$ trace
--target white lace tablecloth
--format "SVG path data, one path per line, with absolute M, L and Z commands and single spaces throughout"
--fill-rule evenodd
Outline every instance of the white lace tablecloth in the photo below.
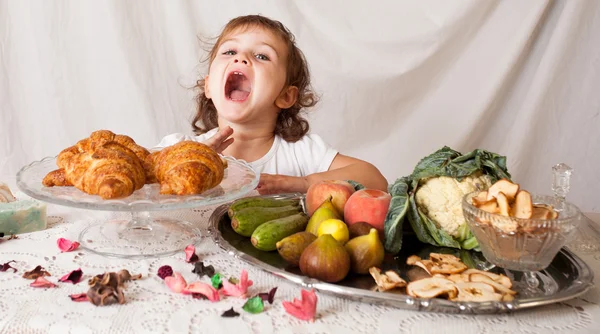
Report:
M 156 213 L 158 215 L 178 215 L 201 227 L 204 235 L 196 249 L 200 259 L 225 275 L 238 277 L 244 267 L 255 284 L 250 289 L 250 294 L 267 291 L 273 287 L 278 287 L 273 305 L 265 303 L 265 312 L 258 314 L 250 314 L 241 309 L 244 299 L 226 297 L 215 303 L 171 292 L 155 272 L 162 265 L 171 265 L 175 271 L 180 271 L 189 283 L 197 280 L 197 276 L 190 271 L 194 267 L 185 261 L 184 252 L 169 257 L 135 260 L 108 258 L 80 250 L 61 253 L 55 242 L 61 237 L 76 241 L 79 233 L 90 221 L 118 216 L 125 218 L 127 214 L 84 210 L 48 204 L 50 224 L 47 230 L 19 235 L 17 239 L 0 241 L 0 264 L 13 260 L 18 272 L 0 272 L 0 333 L 203 333 L 369 333 L 545 333 L 600 333 L 600 294 L 598 288 L 593 288 L 583 296 L 564 302 L 510 314 L 490 315 L 455 315 L 419 312 L 347 300 L 318 293 L 317 320 L 313 323 L 297 320 L 285 312 L 281 301 L 300 297 L 300 287 L 237 260 L 214 245 L 206 233 L 207 221 L 215 207 Z M 96 306 L 87 302 L 72 302 L 68 295 L 87 291 L 87 280 L 93 275 L 127 268 L 132 273 L 142 273 L 143 279 L 129 283 L 125 293 L 126 303 L 122 305 Z M 39 264 L 52 274 L 52 281 L 73 270 L 81 268 L 85 275 L 79 284 L 59 283 L 58 288 L 35 288 L 28 286 L 32 281 L 21 277 L 24 272 L 32 269 Z M 580 255 L 594 269 L 596 277 L 600 277 L 600 254 Z M 232 307 L 241 314 L 238 318 L 223 318 L 220 314 Z

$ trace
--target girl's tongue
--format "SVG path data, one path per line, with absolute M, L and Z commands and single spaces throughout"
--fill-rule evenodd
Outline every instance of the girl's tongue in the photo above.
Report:
M 251 85 L 248 79 L 240 72 L 234 72 L 229 75 L 226 84 L 225 89 L 226 97 L 234 101 L 243 101 L 247 99 L 250 94 L 251 90 Z
M 242 101 L 246 99 L 249 96 L 250 92 L 245 91 L 236 89 L 232 91 L 230 96 L 231 100 L 238 101 Z

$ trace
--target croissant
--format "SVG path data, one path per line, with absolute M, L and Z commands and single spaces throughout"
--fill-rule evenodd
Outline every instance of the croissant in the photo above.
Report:
M 67 180 L 65 170 L 64 168 L 59 168 L 61 169 L 54 170 L 50 172 L 46 175 L 42 181 L 42 184 L 47 187 L 58 186 L 72 186 L 72 184 Z
M 222 181 L 226 164 L 216 152 L 208 146 L 198 142 L 192 141 L 182 141 L 152 154 L 150 159 L 155 168 L 154 170 L 157 180 L 160 184 L 160 193 L 165 194 L 184 195 L 199 194 L 216 186 Z
M 86 152 L 94 152 L 96 149 L 109 142 L 115 142 L 133 151 L 137 158 L 141 161 L 148 178 L 147 183 L 156 183 L 153 173 L 154 166 L 149 163 L 147 157 L 151 154 L 148 150 L 141 146 L 136 144 L 134 140 L 128 136 L 116 134 L 108 130 L 98 130 L 91 133 L 89 137 L 78 141 L 76 144 L 63 150 L 58 154 L 56 163 L 59 168 L 58 170 L 52 171 L 53 175 L 48 174 L 42 183 L 47 186 L 55 185 L 60 186 L 62 185 L 67 186 L 70 184 L 65 184 L 60 182 L 63 173 L 60 169 L 64 169 L 68 161 L 75 155 Z
M 99 146 L 95 147 L 93 152 L 89 151 L 73 155 L 66 163 L 64 168 L 66 180 L 77 188 L 89 194 L 98 195 L 104 199 L 109 199 L 126 197 L 130 195 L 136 190 L 140 189 L 145 184 L 146 174 L 140 160 L 132 150 L 119 143 L 112 141 Z

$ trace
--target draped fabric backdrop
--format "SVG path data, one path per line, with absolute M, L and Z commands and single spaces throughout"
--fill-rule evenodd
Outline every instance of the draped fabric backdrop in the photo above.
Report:
M 510 0 L 316 1 L 229 1 L 134 1 L 48 1 L 0 0 L 0 175 L 13 176 L 26 163 L 53 155 L 99 128 L 129 135 L 140 144 L 151 148 L 165 135 L 175 132 L 192 133 L 190 123 L 194 113 L 194 82 L 207 72 L 200 60 L 207 54 L 200 40 L 216 36 L 227 21 L 235 16 L 260 13 L 283 22 L 293 31 L 311 66 L 314 85 L 322 101 L 309 113 L 311 129 L 343 153 L 367 160 L 379 167 L 390 182 L 409 173 L 421 158 L 446 145 L 464 153 L 478 147 L 508 156 L 509 172 L 525 189 L 551 194 L 551 166 L 563 161 L 575 169 L 570 196 L 584 211 L 600 211 L 597 193 L 600 185 L 600 0 Z

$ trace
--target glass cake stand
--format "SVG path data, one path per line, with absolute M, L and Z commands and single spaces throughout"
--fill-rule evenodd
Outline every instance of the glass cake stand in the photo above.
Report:
M 139 258 L 165 256 L 181 251 L 188 245 L 197 243 L 201 235 L 199 229 L 191 223 L 181 219 L 151 217 L 150 212 L 194 208 L 220 204 L 240 198 L 255 189 L 260 177 L 247 162 L 230 157 L 225 157 L 228 164 L 222 182 L 217 186 L 201 194 L 181 196 L 159 194 L 159 184 L 147 184 L 126 198 L 104 200 L 98 196 L 85 193 L 74 187 L 44 187 L 42 181 L 48 172 L 57 169 L 56 157 L 48 157 L 39 161 L 35 161 L 21 169 L 17 174 L 17 185 L 21 191 L 31 197 L 45 202 L 82 209 L 119 212 L 126 212 L 130 214 L 129 219 L 112 219 L 107 221 L 93 222 L 80 233 L 78 240 L 82 248 L 106 256 L 128 258 Z

